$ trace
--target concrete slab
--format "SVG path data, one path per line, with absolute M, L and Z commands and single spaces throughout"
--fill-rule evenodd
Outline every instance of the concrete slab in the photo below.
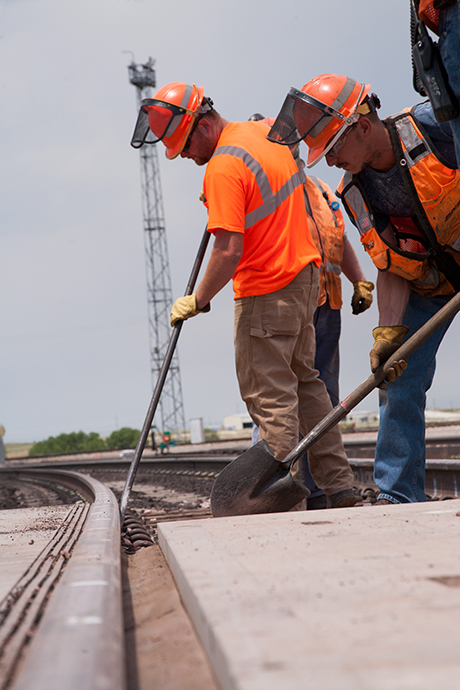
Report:
M 185 605 L 193 621 L 223 690 L 425 690 L 436 688 L 459 690 L 460 680 L 460 500 L 442 502 L 247 516 L 159 524 L 159 542 L 173 573 Z
M 68 505 L 51 506 L 32 508 L 16 509 L 0 511 L 0 602 L 4 599 L 28 568 L 49 542 L 72 507 Z

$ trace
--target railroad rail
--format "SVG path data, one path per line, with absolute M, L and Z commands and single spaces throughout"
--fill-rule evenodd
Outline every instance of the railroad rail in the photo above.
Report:
M 107 487 L 91 477 L 62 470 L 10 470 L 1 468 L 0 475 L 3 484 L 21 485 L 21 489 L 28 485 L 24 495 L 30 495 L 35 488 L 41 497 L 56 494 L 65 498 L 70 507 L 66 517 L 50 542 L 21 576 L 15 586 L 0 604 L 0 688 L 19 690 L 79 690 L 83 687 L 125 690 L 125 667 L 123 622 L 121 600 L 120 533 L 118 505 L 113 494 Z
M 196 447 L 190 451 L 185 445 L 166 455 L 156 455 L 150 450 L 145 451 L 138 470 L 136 481 L 133 488 L 135 494 L 139 484 L 157 482 L 166 487 L 181 483 L 185 486 L 193 481 L 204 492 L 209 494 L 213 483 L 219 472 L 249 446 L 249 442 L 241 442 L 237 444 L 228 443 L 223 451 L 221 443 L 215 444 L 214 450 L 209 443 L 204 450 L 198 451 Z M 460 438 L 458 434 L 452 437 L 443 429 L 437 431 L 431 438 L 427 437 L 426 492 L 429 499 L 458 498 L 460 488 Z M 124 482 L 130 464 L 131 452 L 127 451 L 121 453 L 100 453 L 59 456 L 51 458 L 31 458 L 8 461 L 8 468 L 22 468 L 47 469 L 64 468 L 94 477 L 103 483 Z M 376 433 L 356 434 L 344 435 L 346 450 L 358 490 L 376 488 L 373 482 L 373 454 L 375 447 Z M 119 497 L 117 489 L 114 493 Z

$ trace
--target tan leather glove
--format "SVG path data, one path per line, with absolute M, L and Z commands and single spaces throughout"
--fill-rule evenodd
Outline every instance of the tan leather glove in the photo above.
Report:
M 174 326 L 178 321 L 187 319 L 201 313 L 209 312 L 211 307 L 209 303 L 201 309 L 197 309 L 196 297 L 196 293 L 178 298 L 173 305 L 171 310 L 170 319 L 171 326 Z
M 354 290 L 351 303 L 352 307 L 352 313 L 356 315 L 361 313 L 368 309 L 372 304 L 373 301 L 372 290 L 374 290 L 374 285 L 372 282 L 362 281 L 355 281 L 353 284 Z
M 409 329 L 405 326 L 398 326 L 378 327 L 373 329 L 373 334 L 375 342 L 370 354 L 371 371 L 374 372 L 384 363 L 388 360 L 395 351 L 401 346 L 403 338 Z M 407 362 L 404 360 L 395 360 L 387 372 L 385 380 L 392 383 L 398 376 L 400 376 L 407 367 Z M 379 387 L 385 389 L 388 387 L 382 383 Z

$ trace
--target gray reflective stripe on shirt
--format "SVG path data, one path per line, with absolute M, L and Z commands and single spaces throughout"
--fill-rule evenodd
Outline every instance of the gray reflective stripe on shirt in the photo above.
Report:
M 425 156 L 430 154 L 431 150 L 424 138 L 420 138 L 415 129 L 411 120 L 407 115 L 395 122 L 398 134 L 405 147 L 404 157 L 409 168 L 410 167 L 421 160 Z
M 374 225 L 374 221 L 372 215 L 366 208 L 362 194 L 357 187 L 354 185 L 343 194 L 342 195 L 348 205 L 356 216 L 355 220 L 357 227 L 361 234 L 365 233 Z M 346 172 L 343 179 L 343 186 L 345 190 L 352 179 L 352 175 L 350 173 Z
M 293 192 L 298 186 L 303 185 L 305 179 L 305 175 L 301 170 L 294 173 L 275 194 L 272 192 L 269 180 L 265 172 L 259 162 L 254 159 L 245 149 L 234 146 L 222 146 L 217 148 L 212 157 L 220 155 L 231 155 L 242 159 L 247 168 L 253 173 L 262 198 L 262 205 L 245 215 L 245 229 L 251 228 L 254 224 L 266 218 L 274 212 Z

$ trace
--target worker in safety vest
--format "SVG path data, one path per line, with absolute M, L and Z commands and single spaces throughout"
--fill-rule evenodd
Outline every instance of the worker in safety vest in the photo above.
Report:
M 304 435 L 331 411 L 332 407 L 324 385 L 314 368 L 315 347 L 313 317 L 318 298 L 320 257 L 309 232 L 303 196 L 303 176 L 299 171 L 289 151 L 267 141 L 268 127 L 256 122 L 229 122 L 217 113 L 202 87 L 175 82 L 159 89 L 154 98 L 143 101 L 131 144 L 138 147 L 147 142 L 164 142 L 167 158 L 191 158 L 197 165 L 206 166 L 203 184 L 204 202 L 208 212 L 208 230 L 216 237 L 204 276 L 195 294 L 177 299 L 171 310 L 171 325 L 209 310 L 212 298 L 232 279 L 235 296 L 235 358 L 240 391 L 251 416 L 279 462 L 298 444 L 299 432 Z M 336 428 L 316 442 L 310 458 L 310 468 L 315 481 L 327 494 L 330 507 L 354 506 L 353 475 L 344 451 L 340 431 Z
M 449 84 L 460 105 L 460 5 L 459 0 L 415 0 L 415 4 L 418 11 L 419 18 L 424 22 L 429 29 L 439 36 L 438 46 L 447 75 Z M 449 121 L 453 133 L 457 160 L 460 160 L 460 115 Z
M 307 166 L 311 167 L 324 157 L 328 164 L 346 171 L 339 187 L 339 195 L 352 221 L 359 230 L 362 244 L 378 269 L 377 288 L 379 311 L 379 326 L 373 332 L 375 342 L 370 354 L 372 372 L 392 355 L 404 339 L 411 335 L 445 304 L 460 287 L 460 181 L 450 124 L 435 121 L 430 103 L 424 103 L 381 121 L 375 111 L 381 105 L 375 94 L 370 94 L 370 86 L 344 76 L 326 74 L 312 79 L 301 90 L 291 89 L 268 138 L 289 144 L 303 139 L 309 148 Z M 448 327 L 448 322 L 418 348 L 408 361 L 394 361 L 387 375 L 387 388 L 380 396 L 380 423 L 375 457 L 374 476 L 380 491 L 377 502 L 390 503 L 421 501 L 426 499 L 424 487 L 425 431 L 424 416 L 426 392 L 432 384 L 437 349 Z

